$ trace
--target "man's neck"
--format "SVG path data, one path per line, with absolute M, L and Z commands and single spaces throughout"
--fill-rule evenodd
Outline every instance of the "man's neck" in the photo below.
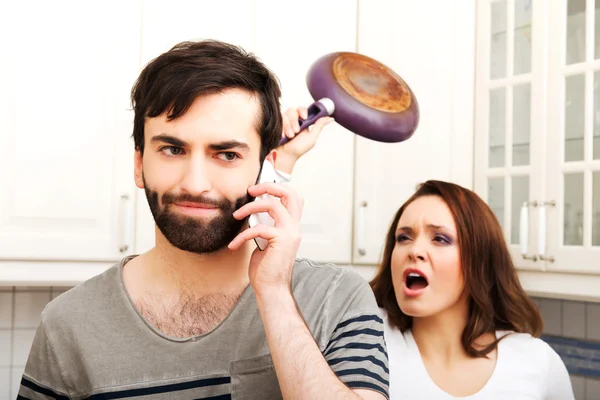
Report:
M 123 273 L 123 280 L 127 291 L 141 314 L 157 329 L 170 336 L 183 338 L 203 334 L 213 329 L 229 314 L 240 297 L 249 284 L 248 269 L 250 257 L 255 247 L 254 242 L 249 242 L 237 251 L 233 252 L 226 248 L 213 253 L 200 255 L 182 251 L 173 246 L 157 231 L 156 247 L 126 263 Z
M 216 252 L 204 254 L 197 254 L 183 251 L 171 245 L 157 229 L 156 236 L 156 246 L 146 253 L 133 260 L 130 271 L 127 275 L 135 277 L 142 287 L 136 288 L 144 292 L 158 292 L 172 295 L 179 292 L 184 292 L 197 297 L 209 294 L 224 294 L 233 295 L 241 293 L 249 283 L 248 272 L 248 266 L 252 252 L 256 247 L 253 242 L 249 242 L 237 251 L 231 251 L 226 247 Z

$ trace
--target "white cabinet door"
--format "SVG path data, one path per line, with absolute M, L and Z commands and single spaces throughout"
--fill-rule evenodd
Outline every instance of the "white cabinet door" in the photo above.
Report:
M 476 156 L 476 188 L 497 214 L 503 225 L 523 287 L 532 295 L 591 301 L 597 301 L 600 276 L 600 137 L 599 99 L 600 65 L 600 13 L 592 1 L 580 0 L 559 0 L 550 2 L 542 0 L 483 0 L 478 3 L 478 24 Z M 531 202 L 528 246 L 522 252 L 518 244 L 522 238 L 519 231 L 520 214 L 517 209 L 527 200 Z M 516 93 L 527 85 L 531 85 L 529 111 Z M 528 114 L 529 127 L 521 123 Z M 519 187 L 527 189 L 528 193 L 518 190 Z
M 254 5 L 253 1 L 241 0 L 228 0 L 218 1 L 200 0 L 196 1 L 182 0 L 172 0 L 167 4 L 160 0 L 143 0 L 142 49 L 142 66 L 180 42 L 190 40 L 215 39 L 241 46 L 247 50 L 252 50 L 253 46 Z
M 314 101 L 306 88 L 306 75 L 312 63 L 327 53 L 341 51 L 356 51 L 356 0 L 337 0 L 333 1 L 311 0 L 296 4 L 274 0 L 256 0 L 256 19 L 255 52 L 280 79 L 282 87 L 282 104 L 284 108 L 310 105 Z M 305 202 L 302 220 L 303 237 L 298 256 L 310 258 L 320 262 L 350 263 L 351 251 L 354 142 L 354 135 L 337 124 L 331 124 L 324 129 L 315 147 L 300 160 L 294 169 L 292 185 L 303 195 Z M 336 29 L 327 29 L 334 23 Z
M 581 0 L 557 0 L 552 3 L 550 24 L 553 28 L 550 32 L 549 42 L 553 44 L 550 55 L 551 72 L 548 83 L 550 89 L 549 128 L 549 139 L 547 171 L 548 179 L 547 196 L 545 200 L 552 203 L 547 207 L 548 229 L 548 245 L 541 253 L 548 260 L 547 265 L 548 270 L 577 273 L 591 273 L 600 274 L 600 36 L 600 4 L 596 1 L 596 8 L 589 7 L 592 3 Z
M 240 46 L 249 51 L 253 51 L 254 35 L 254 5 L 252 1 L 242 0 L 215 1 L 201 0 L 197 1 L 177 0 L 170 1 L 167 5 L 164 1 L 156 0 L 143 0 L 143 14 L 141 48 L 142 68 L 149 62 L 179 42 L 191 40 L 214 39 L 223 41 Z M 137 190 L 136 253 L 142 253 L 153 247 L 155 242 L 154 222 L 143 190 Z
M 465 1 L 460 3 L 443 0 L 424 2 L 385 0 L 360 0 L 359 13 L 358 51 L 384 63 L 401 76 L 415 94 L 420 110 L 420 123 L 413 137 L 404 142 L 392 144 L 379 143 L 360 137 L 356 141 L 356 194 L 354 200 L 354 216 L 355 220 L 353 258 L 354 264 L 377 264 L 380 260 L 387 231 L 397 210 L 414 192 L 418 184 L 430 179 L 450 180 L 457 176 L 453 172 L 459 164 L 468 170 L 472 160 L 472 154 L 468 146 L 458 148 L 453 146 L 454 137 L 461 143 L 468 143 L 472 135 L 470 101 L 464 94 L 473 92 L 474 3 Z M 456 107 L 455 101 L 468 99 L 465 107 Z M 459 183 L 465 184 L 462 174 Z
M 117 260 L 131 250 L 133 213 L 132 146 L 132 115 L 129 102 L 130 89 L 138 73 L 139 62 L 140 2 L 36 2 L 34 10 L 28 2 L 5 2 L 0 13 L 0 47 L 4 50 L 0 68 L 0 138 L 5 150 L 0 162 L 0 258 L 16 260 Z
M 478 3 L 476 114 L 475 190 L 486 200 L 502 226 L 515 264 L 520 269 L 541 270 L 545 263 L 538 256 L 540 225 L 546 221 L 540 213 L 542 194 L 545 188 L 544 173 L 545 151 L 539 151 L 545 147 L 546 84 L 547 67 L 544 61 L 547 43 L 544 36 L 546 20 L 546 2 L 537 0 L 493 1 L 485 0 Z

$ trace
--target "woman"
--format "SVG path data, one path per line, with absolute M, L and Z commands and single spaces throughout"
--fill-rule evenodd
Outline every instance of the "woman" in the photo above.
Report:
M 574 398 L 568 373 L 558 354 L 538 337 L 542 330 L 542 320 L 536 306 L 522 289 L 500 226 L 491 210 L 475 193 L 454 184 L 438 181 L 428 181 L 399 209 L 388 232 L 381 267 L 371 284 L 386 321 L 385 337 L 390 361 L 390 399 L 547 399 L 568 400 Z

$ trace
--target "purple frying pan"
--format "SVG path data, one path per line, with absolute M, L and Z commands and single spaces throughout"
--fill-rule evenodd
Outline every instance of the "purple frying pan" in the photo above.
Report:
M 310 68 L 307 75 L 307 83 L 308 89 L 315 102 L 308 107 L 308 116 L 306 120 L 299 119 L 300 129 L 306 129 L 322 117 L 331 116 L 342 126 L 356 134 L 375 141 L 389 143 L 401 142 L 410 138 L 416 130 L 419 120 L 419 109 L 417 101 L 409 86 L 392 70 L 378 61 L 358 53 L 346 52 L 334 52 L 319 58 Z M 284 136 L 279 145 L 287 143 L 290 139 Z

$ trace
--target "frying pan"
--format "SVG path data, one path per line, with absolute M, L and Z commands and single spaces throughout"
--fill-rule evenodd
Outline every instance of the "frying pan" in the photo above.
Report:
M 309 92 L 315 101 L 308 108 L 308 118 L 299 120 L 300 131 L 309 127 L 322 117 L 331 116 L 341 125 L 353 133 L 378 142 L 393 143 L 401 142 L 410 138 L 416 130 L 419 120 L 419 109 L 417 101 L 410 87 L 392 70 L 380 62 L 361 54 L 350 52 L 334 52 L 321 57 L 314 62 L 307 73 L 306 81 Z M 279 145 L 287 143 L 291 138 L 283 137 Z

